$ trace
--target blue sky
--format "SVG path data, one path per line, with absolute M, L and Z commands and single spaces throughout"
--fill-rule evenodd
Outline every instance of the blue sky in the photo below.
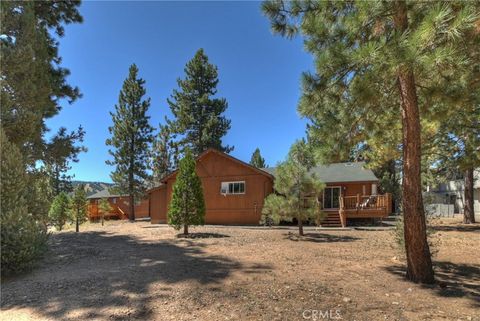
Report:
M 113 168 L 104 163 L 109 158 L 105 139 L 109 137 L 108 126 L 112 124 L 109 112 L 114 110 L 123 81 L 127 75 L 130 64 L 136 63 L 140 71 L 140 76 L 146 80 L 147 96 L 151 97 L 150 115 L 152 125 L 157 128 L 159 123 L 170 114 L 166 100 L 176 86 L 176 79 L 183 76 L 185 63 L 192 58 L 197 49 L 203 47 L 211 62 L 218 66 L 220 82 L 218 88 L 218 95 L 227 99 L 229 106 L 226 115 L 231 121 L 231 129 L 224 139 L 224 143 L 235 146 L 232 156 L 248 162 L 254 149 L 258 147 L 270 166 L 284 159 L 291 144 L 297 139 L 304 136 L 306 121 L 299 118 L 296 108 L 300 93 L 300 81 L 301 73 L 313 68 L 313 59 L 304 51 L 301 39 L 288 40 L 272 33 L 267 18 L 262 15 L 259 2 L 120 2 L 83 2 L 79 10 L 85 19 L 83 24 L 67 25 L 65 37 L 60 40 L 60 54 L 63 59 L 62 65 L 72 72 L 68 82 L 79 87 L 84 96 L 72 105 L 65 104 L 60 114 L 46 122 L 53 132 L 61 125 L 73 130 L 81 124 L 86 130 L 85 144 L 89 151 L 80 155 L 80 162 L 73 165 L 71 172 L 79 180 L 111 181 L 109 175 Z

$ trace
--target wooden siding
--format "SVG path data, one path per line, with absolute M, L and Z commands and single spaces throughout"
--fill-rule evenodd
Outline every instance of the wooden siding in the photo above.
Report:
M 166 200 L 166 185 L 162 185 L 161 187 L 153 190 L 149 192 L 150 206 L 150 211 L 151 223 L 155 224 L 162 223 L 167 223 Z
M 205 224 L 214 224 L 253 225 L 258 225 L 260 220 L 262 210 L 265 197 L 271 193 L 273 189 L 273 179 L 268 173 L 264 174 L 258 170 L 251 167 L 218 152 L 213 151 L 207 153 L 198 159 L 196 163 L 196 171 L 202 182 L 206 206 Z M 151 211 L 152 223 L 162 223 L 166 221 L 168 206 L 172 196 L 172 190 L 176 177 L 176 173 L 167 177 L 165 187 L 158 188 L 150 191 Z M 245 181 L 245 194 L 222 195 L 220 191 L 222 182 L 232 182 L 235 181 Z M 162 207 L 162 203 L 167 205 Z
M 201 180 L 206 204 L 206 224 L 258 225 L 260 220 L 265 197 L 273 192 L 273 176 L 252 167 L 232 157 L 216 151 L 207 151 L 196 160 L 196 171 Z M 151 223 L 167 223 L 168 205 L 172 196 L 172 190 L 176 177 L 176 171 L 164 179 L 163 185 L 149 191 L 149 203 Z M 334 182 L 326 184 L 327 187 L 341 187 L 341 197 L 363 195 L 371 195 L 373 183 L 378 185 L 378 181 L 365 181 L 363 182 Z M 222 195 L 220 191 L 222 182 L 235 182 L 240 181 L 245 182 L 245 194 L 230 194 Z M 364 211 L 363 215 L 372 214 L 368 217 L 384 216 L 391 213 L 391 206 L 388 206 L 387 211 L 383 210 L 381 214 L 377 211 Z M 324 211 L 338 216 L 340 209 L 328 209 Z M 355 216 L 347 215 L 348 219 Z
M 107 199 L 113 210 L 105 216 L 106 218 L 127 219 L 130 212 L 129 201 L 129 197 L 123 196 L 119 197 L 110 197 Z M 145 199 L 135 206 L 135 214 L 136 218 L 145 218 L 149 217 L 149 199 Z M 88 216 L 90 220 L 95 220 L 101 217 L 98 208 L 98 204 L 100 201 L 100 199 L 90 199 L 88 209 Z

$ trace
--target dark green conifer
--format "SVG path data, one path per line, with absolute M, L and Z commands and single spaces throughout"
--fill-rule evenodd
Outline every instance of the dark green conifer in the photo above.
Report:
M 257 147 L 252 155 L 250 162 L 250 166 L 251 165 L 258 168 L 264 168 L 268 167 L 265 162 L 265 160 L 261 155 L 259 147 L 258 149 Z
M 226 110 L 228 106 L 227 102 L 225 98 L 216 98 L 218 81 L 218 71 L 216 66 L 210 63 L 203 49 L 199 49 L 192 60 L 188 62 L 185 68 L 185 78 L 177 80 L 179 88 L 174 90 L 168 102 L 174 119 L 168 122 L 172 135 L 177 138 L 176 143 L 181 154 L 186 146 L 190 148 L 194 156 L 197 156 L 208 148 L 213 148 L 226 153 L 230 152 L 234 148 L 227 145 L 222 145 L 222 137 L 225 136 L 230 128 L 230 121 L 226 117 L 222 115 Z
M 116 193 L 130 196 L 129 205 L 130 209 L 129 217 L 130 221 L 135 221 L 135 202 L 144 195 L 147 184 L 151 179 L 148 170 L 151 145 L 153 141 L 152 128 L 149 124 L 149 116 L 147 116 L 147 112 L 150 105 L 150 98 L 145 99 L 142 97 L 146 94 L 145 81 L 138 77 L 138 69 L 134 63 L 129 69 L 129 75 L 125 81 L 119 95 L 118 104 L 115 105 L 115 112 L 110 112 L 114 124 L 108 128 L 112 136 L 105 143 L 113 148 L 108 151 L 114 160 L 107 160 L 106 163 L 116 167 L 110 176 L 115 186 L 111 189 Z
M 173 186 L 173 193 L 168 212 L 168 223 L 178 230 L 183 226 L 184 230 L 184 235 L 188 235 L 188 226 L 193 225 L 203 225 L 205 218 L 205 203 L 201 181 L 195 170 L 195 160 L 189 149 L 187 147 L 184 157 L 180 162 L 175 182 Z

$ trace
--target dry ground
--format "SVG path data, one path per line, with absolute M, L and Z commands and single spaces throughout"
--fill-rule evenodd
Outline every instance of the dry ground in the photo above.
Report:
M 196 237 L 188 239 L 178 238 L 177 233 L 167 226 L 146 223 L 110 222 L 103 228 L 98 224 L 89 225 L 79 234 L 70 231 L 52 234 L 50 251 L 36 269 L 29 273 L 3 282 L 1 297 L 2 308 L 0 320 L 282 320 L 325 320 L 325 313 L 330 310 L 330 320 L 339 316 L 344 320 L 480 320 L 480 225 L 468 227 L 449 221 L 438 227 L 439 251 L 435 259 L 435 267 L 438 285 L 428 287 L 412 284 L 403 279 L 403 265 L 398 259 L 391 231 L 329 231 L 307 230 L 307 236 L 301 240 L 295 237 L 296 230 L 237 227 L 205 227 L 192 229 Z

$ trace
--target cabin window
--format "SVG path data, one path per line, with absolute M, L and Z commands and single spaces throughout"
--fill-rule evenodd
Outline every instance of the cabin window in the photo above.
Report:
M 244 194 L 245 192 L 245 182 L 243 181 L 240 181 L 236 182 L 222 182 L 221 185 L 221 194 Z
M 324 204 L 323 202 L 324 209 L 338 209 L 339 207 L 339 198 L 341 194 L 340 191 L 340 187 L 326 187 L 324 190 L 324 198 L 323 196 Z
M 112 198 L 112 203 L 115 204 L 117 203 L 117 198 L 113 197 L 115 198 Z

